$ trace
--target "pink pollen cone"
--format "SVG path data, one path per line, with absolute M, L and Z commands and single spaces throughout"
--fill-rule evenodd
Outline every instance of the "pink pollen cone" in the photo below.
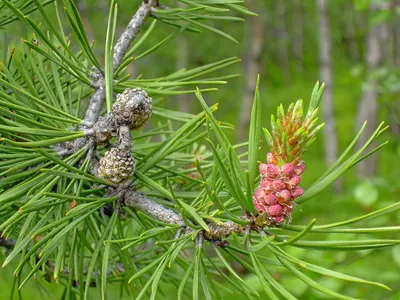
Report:
M 295 167 L 294 165 L 290 163 L 287 163 L 283 165 L 281 169 L 281 172 L 283 176 L 288 177 L 292 176 L 295 172 Z
M 268 164 L 267 166 L 267 170 L 266 174 L 269 178 L 273 179 L 277 177 L 278 177 L 280 171 L 278 166 L 277 166 L 273 164 Z
M 298 186 L 301 180 L 301 177 L 297 175 L 292 176 L 289 180 L 289 184 L 293 186 L 293 187 Z
M 272 187 L 274 190 L 279 192 L 280 191 L 285 189 L 286 187 L 285 183 L 278 179 L 272 182 Z
M 256 199 L 257 199 L 261 198 L 265 196 L 265 190 L 261 188 L 257 189 L 257 190 L 255 194 Z
M 266 195 L 263 200 L 265 201 L 263 201 L 265 205 L 273 205 L 277 203 L 277 198 L 275 194 L 271 193 L 271 194 Z
M 266 207 L 261 204 L 260 202 L 256 201 L 254 201 L 254 205 L 257 211 L 261 213 L 262 212 L 266 211 Z
M 268 166 L 267 164 L 261 163 L 259 166 L 259 171 L 261 175 L 265 175 L 267 174 L 267 170 Z
M 281 205 L 277 204 L 271 206 L 269 206 L 267 212 L 269 216 L 273 216 L 273 217 L 277 216 L 281 216 L 283 212 L 283 207 Z
M 301 197 L 299 196 L 303 195 L 304 191 L 303 188 L 299 187 L 295 187 L 292 191 L 292 197 L 294 198 Z
M 283 198 L 284 201 L 288 201 L 290 200 L 292 196 L 289 190 L 281 190 L 283 191 L 279 192 L 279 197 Z
M 284 217 L 282 216 L 277 216 L 275 217 L 274 218 L 274 219 L 276 223 L 280 223 L 280 222 L 284 221 Z
M 297 176 L 298 174 L 299 176 L 303 174 L 305 169 L 305 165 L 304 161 L 302 161 L 295 166 L 295 170 L 294 170 Z
M 286 206 L 288 205 L 284 206 L 283 210 L 283 214 L 286 215 L 290 215 L 292 213 L 293 209 L 294 206 Z
M 263 178 L 260 183 L 260 188 L 267 189 L 271 189 L 272 183 L 272 181 L 266 178 Z

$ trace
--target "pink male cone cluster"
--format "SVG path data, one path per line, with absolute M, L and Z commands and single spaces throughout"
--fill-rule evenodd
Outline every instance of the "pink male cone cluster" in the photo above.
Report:
M 320 89 L 318 83 L 313 92 L 312 101 L 307 112 L 304 117 L 303 108 L 303 101 L 299 100 L 295 103 L 290 104 L 286 114 L 282 105 L 278 106 L 277 113 L 277 118 L 271 115 L 271 132 L 264 128 L 265 137 L 270 151 L 267 155 L 267 163 L 261 163 L 259 169 L 261 176 L 261 181 L 259 187 L 253 196 L 253 203 L 259 215 L 256 220 L 260 226 L 275 226 L 285 220 L 291 218 L 291 214 L 295 206 L 294 199 L 301 196 L 305 191 L 299 186 L 305 165 L 301 158 L 316 138 L 316 134 L 323 126 L 323 124 L 317 125 L 318 101 L 315 101 L 315 93 L 322 93 L 323 85 Z
M 304 191 L 299 185 L 303 173 L 306 165 L 301 161 L 295 165 L 291 163 L 287 163 L 280 167 L 276 164 L 276 161 L 273 157 L 272 153 L 268 153 L 267 158 L 268 165 L 263 163 L 259 165 L 259 170 L 262 177 L 259 187 L 253 196 L 253 200 L 255 207 L 259 213 L 265 213 L 269 225 L 272 225 L 283 222 L 286 218 L 290 216 L 295 206 L 294 199 L 302 195 Z

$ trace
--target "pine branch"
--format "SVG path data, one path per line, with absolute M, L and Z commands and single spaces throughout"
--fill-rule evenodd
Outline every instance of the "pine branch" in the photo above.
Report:
M 127 51 L 131 43 L 136 37 L 139 31 L 143 25 L 147 17 L 150 13 L 152 8 L 153 7 L 158 4 L 158 0 L 144 0 L 139 8 L 129 23 L 127 27 L 121 35 L 114 48 L 113 67 L 115 71 L 121 64 L 123 59 L 123 58 Z
M 128 190 L 124 196 L 124 202 L 125 206 L 144 212 L 149 215 L 165 223 L 170 224 L 175 224 L 180 226 L 185 227 L 185 224 L 181 216 L 177 214 L 173 211 L 154 201 L 148 198 L 143 194 L 136 191 Z
M 132 42 L 136 37 L 150 12 L 151 8 L 157 4 L 157 0 L 144 0 L 141 5 L 120 37 L 114 48 L 113 63 L 113 69 L 116 70 L 121 65 L 123 58 Z M 92 96 L 83 122 L 82 123 L 84 127 L 91 128 L 97 121 L 99 117 L 106 97 L 105 90 L 105 80 L 103 72 L 97 70 L 92 75 L 92 85 L 95 90 Z
M 128 190 L 123 197 L 125 206 L 134 209 L 139 210 L 167 224 L 175 224 L 183 227 L 187 227 L 183 220 L 182 216 L 154 201 L 148 198 L 143 194 L 136 191 Z M 242 226 L 230 221 L 219 224 L 208 222 L 209 232 L 203 230 L 204 238 L 211 241 L 217 241 L 229 236 L 234 233 L 241 234 L 249 227 L 254 227 L 254 225 Z M 251 218 L 247 216 L 243 219 L 252 222 Z M 186 233 L 192 232 L 192 228 L 187 228 Z
M 129 208 L 141 211 L 165 223 L 173 225 L 178 225 L 181 227 L 186 228 L 185 232 L 188 233 L 192 232 L 192 229 L 187 227 L 183 220 L 182 216 L 145 196 L 144 194 L 137 191 L 129 190 L 130 183 L 125 185 L 120 185 L 114 194 L 119 194 L 123 200 L 124 205 Z M 204 238 L 211 241 L 217 241 L 229 236 L 234 233 L 241 234 L 245 232 L 247 228 L 255 227 L 253 225 L 243 226 L 230 221 L 219 224 L 208 222 L 209 232 L 203 231 Z M 4 247 L 8 249 L 13 249 L 16 243 L 15 240 L 2 238 L 1 236 L 0 241 L 0 247 Z M 250 221 L 252 220 L 248 217 L 244 217 L 245 220 Z
M 98 119 L 105 100 L 105 79 L 103 73 L 97 71 L 92 76 L 92 87 L 94 87 L 94 92 L 91 97 L 89 105 L 84 119 L 82 125 L 87 128 L 91 128 L 95 124 Z

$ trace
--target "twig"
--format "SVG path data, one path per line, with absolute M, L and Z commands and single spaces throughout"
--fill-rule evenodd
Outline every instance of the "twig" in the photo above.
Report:
M 180 215 L 158 203 L 148 198 L 143 194 L 136 191 L 128 190 L 124 196 L 124 203 L 127 207 L 141 211 L 167 224 L 175 224 L 183 227 L 187 226 Z M 245 231 L 248 226 L 239 225 L 231 221 L 229 221 L 220 225 L 213 223 L 208 224 L 210 231 L 203 231 L 202 233 L 205 239 L 211 241 L 217 241 L 229 236 L 234 233 L 241 234 Z M 253 222 L 251 218 L 247 216 L 243 218 L 249 222 Z M 190 229 L 186 234 L 191 233 Z
M 90 128 L 97 122 L 99 116 L 104 103 L 105 97 L 105 82 L 104 75 L 100 71 L 96 71 L 98 72 L 95 76 L 91 76 L 97 81 L 92 81 L 92 85 L 95 89 L 90 99 L 90 102 L 84 119 L 82 124 L 85 129 Z
M 139 8 L 133 17 L 117 42 L 114 48 L 113 65 L 114 71 L 121 65 L 123 58 L 127 51 L 131 43 L 135 38 L 143 25 L 153 6 L 158 4 L 158 0 L 144 0 Z
M 173 211 L 154 201 L 149 199 L 144 195 L 136 191 L 128 190 L 124 196 L 124 202 L 125 206 L 142 211 L 154 218 L 158 219 L 163 222 L 169 224 L 175 224 L 184 227 L 185 225 L 181 216 L 177 214 Z
M 157 4 L 157 0 L 144 0 L 139 8 L 120 37 L 114 48 L 113 63 L 113 67 L 115 71 L 120 66 L 127 51 L 131 43 L 136 37 L 144 23 L 152 7 Z M 90 99 L 90 102 L 84 119 L 82 123 L 84 129 L 91 128 L 97 121 L 104 104 L 105 98 L 105 83 L 104 74 L 99 70 L 97 70 L 92 73 L 92 85 L 95 90 Z

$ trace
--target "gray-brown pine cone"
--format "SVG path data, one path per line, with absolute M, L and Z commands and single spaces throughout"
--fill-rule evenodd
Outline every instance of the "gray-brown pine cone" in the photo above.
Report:
M 98 175 L 104 179 L 116 184 L 120 183 L 124 181 L 129 178 L 134 171 L 135 167 L 135 160 L 128 151 L 120 150 L 116 148 L 113 148 L 106 152 L 104 157 L 100 161 L 100 165 L 98 171 Z
M 133 89 L 131 88 L 127 88 L 122 93 L 117 95 L 116 101 L 113 105 L 112 109 L 116 125 L 118 126 L 128 126 L 131 130 L 140 128 L 150 117 L 152 113 L 152 98 L 148 96 L 146 92 L 138 88 Z

